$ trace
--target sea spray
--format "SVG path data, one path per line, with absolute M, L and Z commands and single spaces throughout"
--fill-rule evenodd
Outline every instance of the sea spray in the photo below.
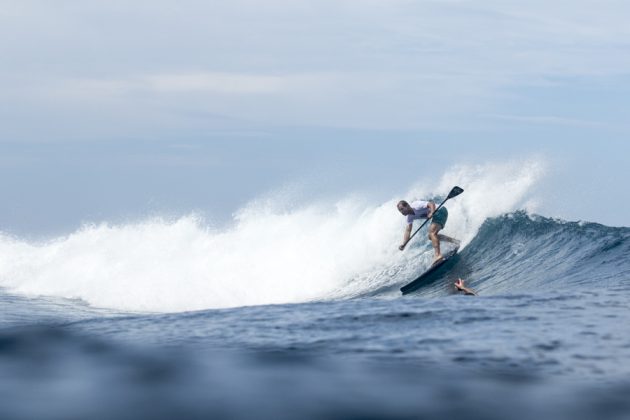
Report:
M 402 236 L 404 220 L 396 211 L 395 204 L 399 198 L 443 197 L 453 185 L 461 185 L 467 192 L 447 203 L 450 216 L 444 233 L 464 240 L 464 245 L 471 241 L 486 218 L 523 208 L 531 197 L 530 191 L 542 173 L 540 164 L 533 162 L 466 167 L 459 166 L 445 172 L 438 183 L 414 186 L 404 197 L 393 197 L 385 202 L 371 203 L 356 195 L 332 203 L 304 202 L 279 209 L 255 199 L 237 213 L 231 225 L 219 229 L 209 227 L 199 216 L 191 215 L 172 220 L 153 218 L 137 223 L 114 225 L 106 223 L 87 225 L 75 232 L 43 243 L 28 242 L 4 235 L 0 237 L 0 286 L 28 295 L 46 295 L 81 299 L 94 306 L 136 311 L 170 312 L 267 304 L 287 303 L 358 296 L 381 287 L 403 282 L 426 265 L 431 250 L 422 232 L 403 254 L 397 248 Z

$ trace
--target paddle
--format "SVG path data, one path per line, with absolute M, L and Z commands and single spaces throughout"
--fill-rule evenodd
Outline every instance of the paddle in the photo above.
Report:
M 445 203 L 446 201 L 459 195 L 464 191 L 463 189 L 457 186 L 456 186 L 452 188 L 447 197 L 436 209 L 434 213 L 438 211 Z M 419 232 L 430 219 L 427 219 L 409 238 L 403 245 L 403 247 L 406 247 L 407 243 Z

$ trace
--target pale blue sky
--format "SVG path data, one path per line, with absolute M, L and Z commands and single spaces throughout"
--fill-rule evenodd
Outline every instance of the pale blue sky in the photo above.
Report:
M 195 210 L 221 221 L 254 196 L 299 181 L 314 197 L 364 191 L 384 200 L 450 165 L 544 157 L 551 167 L 541 189 L 544 214 L 616 225 L 630 225 L 626 187 L 630 161 L 630 3 L 616 0 L 508 1 L 503 0 L 449 1 L 369 0 L 267 1 L 58 1 L 0 0 L 0 190 L 4 199 L 0 214 L 0 230 L 24 234 L 71 229 L 84 221 L 140 219 L 148 214 L 180 214 Z

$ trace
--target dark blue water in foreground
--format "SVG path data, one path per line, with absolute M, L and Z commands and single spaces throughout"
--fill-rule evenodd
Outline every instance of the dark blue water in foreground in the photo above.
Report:
M 606 419 L 630 419 L 630 229 L 562 222 L 518 213 L 487 221 L 450 270 L 409 296 L 399 297 L 389 291 L 355 299 L 287 305 L 261 306 L 171 314 L 126 314 L 92 308 L 79 301 L 17 296 L 4 291 L 0 295 L 3 310 L 0 322 L 0 418 L 24 419 L 231 418 L 323 418 Z M 451 284 L 459 275 L 480 293 L 480 297 L 457 296 Z

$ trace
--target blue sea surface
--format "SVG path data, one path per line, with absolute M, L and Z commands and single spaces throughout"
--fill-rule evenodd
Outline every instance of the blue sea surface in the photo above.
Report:
M 355 298 L 170 313 L 144 313 L 96 308 L 78 300 L 49 297 L 28 297 L 5 289 L 0 292 L 3 315 L 0 321 L 0 418 L 22 419 L 243 418 L 345 418 L 580 419 L 630 419 L 630 230 L 586 223 L 569 223 L 517 212 L 485 221 L 474 240 L 461 251 L 455 264 L 412 294 L 402 297 L 397 290 L 408 278 L 391 287 L 376 287 Z M 464 277 L 479 297 L 457 295 L 452 284 L 457 277 Z

